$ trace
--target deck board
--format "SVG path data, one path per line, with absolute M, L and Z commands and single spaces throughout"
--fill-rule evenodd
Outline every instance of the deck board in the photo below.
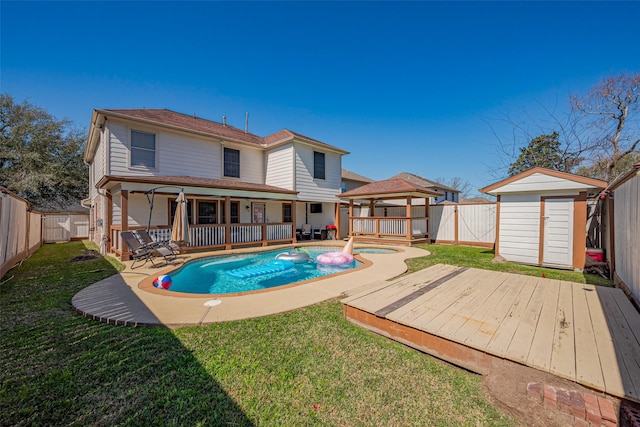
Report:
M 583 285 L 581 286 L 573 286 L 574 320 L 575 353 L 576 359 L 576 380 L 582 384 L 602 390 L 606 390 L 601 366 L 601 362 L 596 342 L 594 330 L 585 293 L 595 292 L 594 286 L 590 285 Z
M 471 367 L 482 357 L 484 368 L 476 365 L 479 370 L 486 369 L 487 357 L 506 358 L 580 383 L 615 396 L 640 401 L 640 316 L 621 290 L 528 276 L 474 269 L 470 269 L 446 280 L 438 281 L 458 267 L 437 265 L 384 283 L 375 282 L 342 301 L 349 307 L 345 312 L 352 321 L 375 330 L 384 327 L 384 334 L 438 356 L 466 366 L 462 358 L 467 357 Z M 375 316 L 376 311 L 384 307 L 388 309 Z M 466 349 L 457 351 L 455 346 Z
M 608 326 L 605 312 L 599 297 L 597 288 L 594 286 L 594 291 L 585 293 L 589 308 L 589 312 L 593 327 L 596 344 L 595 350 L 598 354 L 605 384 L 605 391 L 612 394 L 622 393 L 625 389 L 625 381 L 621 375 L 616 355 L 616 351 L 612 336 Z
M 626 370 L 626 374 L 622 371 L 622 376 L 625 389 L 632 392 L 632 396 L 639 398 L 638 387 L 640 387 L 640 367 L 637 362 L 640 358 L 640 354 L 635 337 L 629 327 L 628 323 L 625 318 L 612 293 L 613 289 L 598 289 L 598 293 L 604 309 L 609 328 L 619 331 L 613 338 L 618 365 L 621 370 Z M 625 378 L 629 380 L 627 384 L 624 380 Z
M 527 357 L 527 364 L 548 372 L 551 362 L 551 355 L 556 323 L 556 314 L 560 284 L 559 280 L 550 280 L 545 284 L 546 288 L 545 295 L 528 356 Z
M 514 279 L 508 275 L 500 288 L 505 290 L 500 301 L 485 308 L 486 313 L 479 328 L 465 340 L 465 344 L 477 349 L 485 351 L 486 348 L 497 333 L 503 326 L 505 320 L 522 293 L 529 294 L 526 288 L 527 276 L 520 276 Z
M 419 299 L 394 312 L 389 314 L 386 318 L 405 324 L 425 324 L 452 304 L 472 291 L 473 285 L 479 281 L 478 273 L 471 271 L 467 271 L 459 276 L 455 282 L 449 283 L 447 287 L 441 287 L 434 290 L 429 295 Z M 482 275 L 479 277 L 488 277 Z
M 539 281 L 535 278 L 530 276 L 526 276 L 525 281 L 522 285 L 521 291 L 516 298 L 506 316 L 503 320 L 498 330 L 494 333 L 485 350 L 493 354 L 499 355 L 501 357 L 506 357 L 507 351 L 517 330 L 522 317 L 535 292 L 544 292 L 543 286 L 538 286 Z
M 571 282 L 561 281 L 559 287 L 559 291 L 558 302 L 555 321 L 555 328 L 552 345 L 550 372 L 556 375 L 573 380 L 576 375 L 575 338 L 574 329 L 575 325 L 573 299 L 573 286 Z
M 417 289 L 428 285 L 433 281 L 444 275 L 449 273 L 455 269 L 455 267 L 442 265 L 435 265 L 433 270 L 429 269 L 422 270 L 416 275 L 403 276 L 394 282 L 390 282 L 388 286 L 384 286 L 376 292 L 368 293 L 361 295 L 355 295 L 350 298 L 349 305 L 359 308 L 367 307 L 367 310 L 375 306 L 375 312 L 387 305 L 391 302 L 399 299 L 411 293 Z

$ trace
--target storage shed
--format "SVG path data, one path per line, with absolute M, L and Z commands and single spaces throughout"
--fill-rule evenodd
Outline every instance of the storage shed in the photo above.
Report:
M 495 249 L 496 255 L 513 262 L 550 267 L 580 269 L 584 269 L 587 227 L 587 199 L 595 197 L 607 186 L 607 182 L 539 167 L 536 167 L 483 188 L 479 191 L 497 196 L 497 228 Z

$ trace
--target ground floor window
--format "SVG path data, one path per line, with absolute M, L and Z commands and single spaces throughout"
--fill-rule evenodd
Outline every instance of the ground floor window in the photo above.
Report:
M 197 224 L 217 224 L 217 201 L 198 201 L 198 211 Z
M 173 201 L 170 201 L 170 214 L 169 225 L 172 225 L 175 217 L 175 213 L 177 208 L 177 203 L 175 200 L 171 200 Z M 191 201 L 187 201 L 187 212 L 188 220 L 189 224 L 193 224 L 192 217 L 192 205 Z
M 230 223 L 240 223 L 239 218 L 240 209 L 238 201 L 230 201 Z M 221 223 L 226 223 L 226 214 L 225 203 L 223 200 L 221 203 L 221 210 L 222 216 L 221 214 L 222 219 Z
M 292 222 L 292 204 L 283 204 L 282 207 L 282 221 L 286 223 L 288 222 Z

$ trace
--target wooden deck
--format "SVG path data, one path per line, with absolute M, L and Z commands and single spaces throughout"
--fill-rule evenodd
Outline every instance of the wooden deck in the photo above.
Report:
M 480 373 L 487 373 L 495 360 L 504 358 L 560 376 L 614 396 L 640 401 L 640 316 L 621 290 L 528 276 L 443 265 L 438 265 L 391 281 L 379 282 L 362 288 L 343 300 L 346 317 L 355 323 L 433 355 Z

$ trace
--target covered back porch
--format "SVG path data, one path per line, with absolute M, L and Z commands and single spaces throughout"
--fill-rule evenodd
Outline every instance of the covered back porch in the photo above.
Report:
M 384 243 L 409 246 L 418 244 L 429 243 L 429 199 L 433 196 L 440 196 L 440 193 L 418 186 L 400 178 L 377 181 L 341 194 L 339 197 L 349 202 L 349 237 L 353 237 L 358 242 Z
M 106 196 L 106 216 L 103 230 L 106 249 L 126 260 L 130 257 L 128 248 L 119 235 L 123 231 L 147 230 L 156 241 L 170 240 L 172 225 L 176 207 L 175 200 L 179 192 L 183 191 L 186 197 L 190 240 L 182 249 L 187 252 L 207 250 L 230 249 L 251 246 L 263 246 L 295 243 L 299 238 L 297 232 L 308 219 L 306 212 L 308 204 L 297 201 L 297 192 L 266 185 L 183 177 L 170 180 L 165 177 L 145 177 L 134 179 L 111 179 L 101 184 Z M 336 203 L 327 203 L 326 212 L 335 210 Z

